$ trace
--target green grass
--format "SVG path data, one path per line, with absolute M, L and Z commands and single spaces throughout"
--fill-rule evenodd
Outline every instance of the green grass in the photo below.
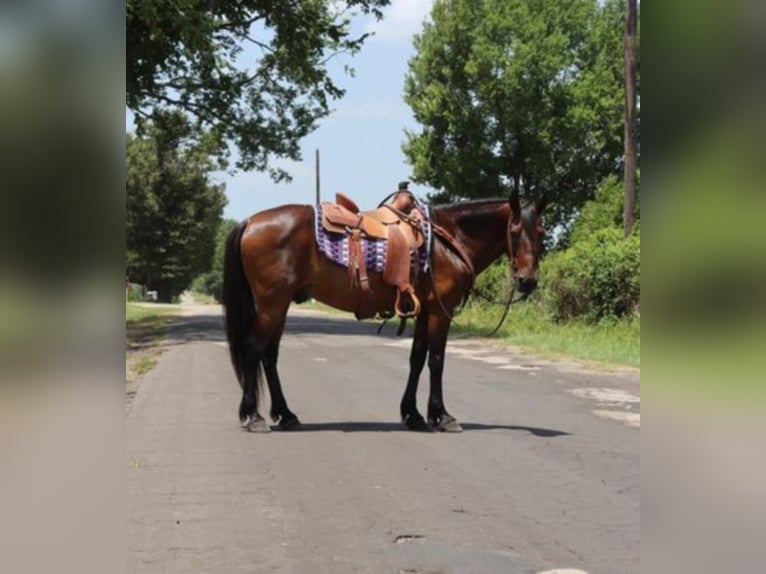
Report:
M 583 322 L 574 322 L 557 324 L 536 302 L 518 302 L 512 306 L 504 324 L 493 338 L 499 342 L 517 346 L 537 354 L 552 358 L 570 358 L 603 364 L 640 367 L 640 319 L 606 322 L 596 325 L 590 325 Z M 471 301 L 453 322 L 452 334 L 458 336 L 488 336 L 502 315 L 503 306 L 483 304 Z M 353 315 L 332 308 L 318 302 L 306 302 L 297 308 L 317 310 L 348 317 Z
M 178 313 L 179 310 L 169 305 L 161 304 L 146 304 L 142 305 L 130 302 L 126 303 L 126 323 L 129 324 L 144 321 L 158 320 L 172 316 Z
M 521 302 L 513 305 L 504 324 L 494 337 L 500 341 L 551 357 L 559 358 L 564 357 L 595 362 L 640 367 L 640 320 L 636 318 L 632 320 L 604 322 L 596 325 L 590 325 L 582 322 L 557 323 L 535 302 Z M 502 315 L 503 307 L 498 305 L 484 305 L 470 302 L 453 323 L 453 332 L 460 335 L 487 336 L 496 325 Z
M 151 370 L 157 363 L 156 357 L 161 351 L 161 346 L 165 328 L 171 323 L 178 310 L 170 306 L 143 306 L 132 303 L 126 303 L 126 367 L 128 383 L 133 381 L 134 377 L 143 375 Z
M 139 375 L 142 375 L 150 371 L 156 365 L 157 361 L 155 357 L 149 356 L 142 356 L 135 361 L 132 367 L 135 372 Z
M 190 294 L 195 304 L 208 305 L 217 305 L 219 304 L 212 295 L 207 294 L 196 291 L 191 291 Z
M 142 306 L 132 303 L 126 303 L 126 342 L 128 349 L 139 347 L 156 341 L 166 326 L 172 322 L 173 317 L 178 314 L 178 309 L 168 306 Z

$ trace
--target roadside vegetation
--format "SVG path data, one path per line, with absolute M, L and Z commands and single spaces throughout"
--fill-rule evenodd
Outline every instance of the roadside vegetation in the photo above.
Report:
M 546 310 L 537 297 L 528 301 L 517 303 L 512 306 L 504 323 L 495 336 L 498 341 L 513 345 L 548 358 L 574 358 L 582 361 L 640 367 L 640 321 L 638 317 L 621 320 L 603 320 L 593 325 L 581 319 L 560 323 Z M 502 314 L 503 306 L 475 301 L 468 303 L 456 319 L 453 328 L 453 333 L 481 337 L 489 334 L 497 324 Z
M 156 365 L 157 359 L 162 351 L 162 343 L 165 330 L 172 321 L 174 316 L 178 314 L 178 310 L 169 306 L 156 306 L 148 307 L 129 302 L 126 305 L 126 372 L 127 394 L 130 399 L 135 393 L 137 383 L 141 376 L 147 373 Z
M 636 223 L 631 234 L 623 240 L 622 219 L 622 183 L 613 176 L 605 179 L 596 191 L 594 199 L 585 203 L 568 234 L 560 239 L 560 243 L 566 246 L 548 254 L 541 262 L 539 288 L 529 300 L 513 304 L 508 317 L 496 336 L 517 345 L 552 355 L 565 355 L 580 359 L 635 366 L 640 366 L 640 219 Z M 507 259 L 503 259 L 483 272 L 477 280 L 472 299 L 457 319 L 456 332 L 477 335 L 488 335 L 498 322 L 510 288 Z

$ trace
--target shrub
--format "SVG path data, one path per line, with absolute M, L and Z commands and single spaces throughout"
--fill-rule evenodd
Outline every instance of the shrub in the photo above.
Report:
M 192 283 L 190 287 L 192 291 L 194 291 L 212 296 L 219 304 L 222 300 L 222 282 L 223 284 L 222 272 L 218 270 L 213 270 L 198 276 Z
M 541 263 L 541 278 L 546 300 L 556 319 L 565 320 L 581 317 L 590 322 L 596 322 L 609 317 L 621 317 L 631 314 L 640 299 L 640 231 L 623 240 L 622 232 L 618 227 L 608 227 L 598 230 L 585 237 L 581 236 L 569 249 L 550 255 Z
M 218 303 L 222 303 L 223 271 L 223 261 L 227 238 L 231 230 L 238 225 L 237 221 L 230 219 L 225 219 L 221 221 L 216 237 L 216 246 L 210 270 L 199 275 L 191 282 L 190 290 L 213 296 Z
M 144 300 L 144 289 L 142 285 L 134 283 L 129 283 L 127 293 L 127 300 L 130 302 L 140 302 Z
M 496 303 L 505 303 L 508 297 L 508 291 L 510 284 L 508 279 L 509 269 L 507 257 L 503 257 L 491 265 L 484 271 L 478 275 L 471 294 L 473 298 L 483 302 Z
M 623 196 L 623 183 L 615 176 L 609 176 L 603 180 L 595 191 L 595 198 L 585 203 L 580 211 L 569 238 L 569 243 L 573 245 L 579 242 L 586 240 L 594 233 L 601 229 L 613 227 L 618 228 L 622 226 L 624 194 Z

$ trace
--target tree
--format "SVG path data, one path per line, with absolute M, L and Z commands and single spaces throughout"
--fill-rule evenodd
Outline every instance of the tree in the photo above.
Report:
M 635 218 L 637 157 L 636 144 L 636 121 L 635 117 L 636 105 L 636 34 L 637 12 L 637 0 L 626 0 L 627 8 L 625 21 L 624 52 L 624 83 L 625 105 L 624 138 L 624 193 L 623 232 L 625 237 L 629 236 L 632 230 Z
M 351 37 L 348 14 L 359 11 L 381 17 L 380 7 L 387 5 L 390 0 L 347 0 L 343 3 L 326 0 L 279 2 L 248 0 L 233 2 L 222 0 L 128 0 L 126 10 L 126 104 L 139 118 L 151 117 L 155 109 L 178 108 L 190 115 L 215 138 L 220 154 L 226 155 L 229 143 L 235 144 L 239 151 L 238 167 L 246 169 L 268 170 L 271 156 L 300 159 L 299 140 L 314 128 L 318 120 L 330 112 L 330 100 L 339 98 L 345 93 L 329 75 L 326 63 L 339 52 L 356 53 L 368 35 Z M 282 169 L 270 168 L 274 180 L 290 177 Z M 259 51 L 260 57 L 252 57 L 245 46 Z
M 155 121 L 146 126 L 146 133 L 142 138 L 128 133 L 126 150 L 127 272 L 132 281 L 141 283 L 158 292 L 159 300 L 167 302 L 184 290 L 194 276 L 210 268 L 215 246 L 215 238 L 226 201 L 222 185 L 212 185 L 207 176 L 215 167 L 211 150 L 215 148 L 205 133 L 198 132 L 180 112 L 157 114 Z
M 228 236 L 232 229 L 238 225 L 238 221 L 231 219 L 223 219 L 220 224 L 215 239 L 215 249 L 211 269 L 203 273 L 193 280 L 192 289 L 213 296 L 218 302 L 222 302 L 223 276 L 223 265 L 226 243 Z
M 422 127 L 420 132 L 407 131 L 403 150 L 413 167 L 413 179 L 440 189 L 434 199 L 504 195 L 511 187 L 529 198 L 544 193 L 554 202 L 553 223 L 569 223 L 577 207 L 592 196 L 593 191 L 605 176 L 619 172 L 622 121 L 621 0 L 608 0 L 602 5 L 593 0 L 535 0 L 436 0 L 429 21 L 415 40 L 416 55 L 411 59 L 405 83 L 405 99 Z

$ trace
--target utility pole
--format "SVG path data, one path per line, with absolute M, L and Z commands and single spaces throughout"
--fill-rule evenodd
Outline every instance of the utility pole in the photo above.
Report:
M 636 48 L 637 0 L 626 0 L 627 9 L 626 13 L 624 43 L 624 83 L 625 105 L 624 146 L 624 184 L 623 229 L 625 238 L 631 233 L 634 223 L 634 213 L 636 201 L 636 178 L 637 162 L 635 113 L 636 107 Z
M 315 168 L 316 190 L 316 204 L 318 205 L 320 202 L 320 155 L 318 147 L 315 153 Z

